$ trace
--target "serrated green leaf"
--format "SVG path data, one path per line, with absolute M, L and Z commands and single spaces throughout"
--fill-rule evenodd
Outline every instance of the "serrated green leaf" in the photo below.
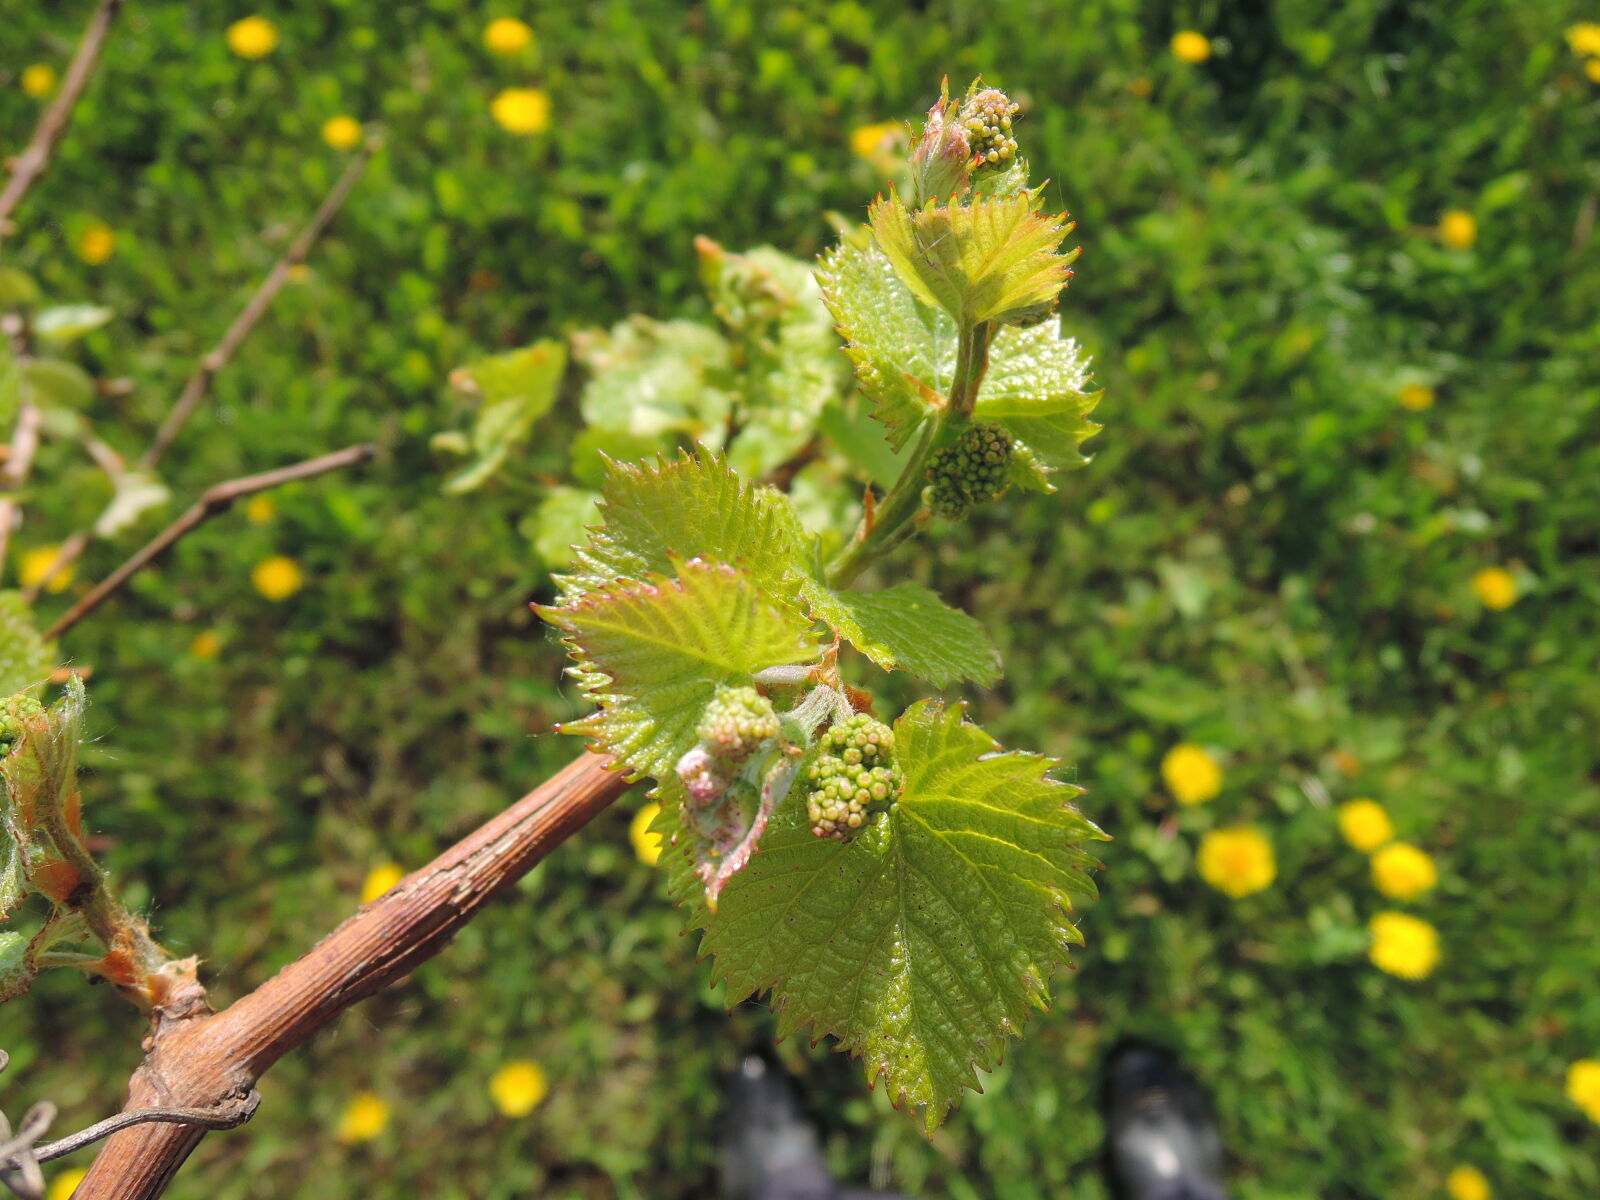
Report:
M 1086 417 L 1098 402 L 1102 393 L 1086 390 L 1090 378 L 1089 363 L 1074 340 L 1061 337 L 1059 323 L 1052 320 L 1027 328 L 1006 326 L 999 331 L 991 344 L 988 370 L 981 385 L 974 410 L 974 419 L 998 422 L 1030 450 L 1045 471 L 1075 468 L 1089 461 L 1080 450 L 1081 443 L 1102 427 Z
M 32 327 L 34 334 L 42 340 L 62 344 L 75 340 L 109 322 L 115 313 L 108 307 L 89 305 L 70 305 L 53 307 L 42 310 L 35 316 Z
M 20 591 L 4 590 L 0 592 L 0 700 L 41 683 L 49 677 L 56 665 L 54 644 L 46 642 L 39 633 L 30 607 Z
M 1070 804 L 1080 790 L 1046 777 L 1052 761 L 1032 754 L 1003 753 L 983 731 L 963 721 L 963 708 L 922 702 L 895 722 L 896 758 L 906 779 L 901 797 L 885 816 L 853 841 L 843 845 L 811 835 L 799 796 L 782 805 L 754 858 L 726 887 L 715 915 L 701 904 L 678 868 L 673 890 L 696 907 L 690 925 L 705 928 L 703 951 L 714 956 L 731 998 L 771 989 L 781 1037 L 808 1025 L 864 1058 L 869 1080 L 882 1076 L 895 1103 L 921 1109 L 930 1133 L 977 1075 L 998 1062 L 1005 1035 L 1019 1033 L 1031 1008 L 1046 1006 L 1048 974 L 1080 936 L 1071 918 L 1073 902 L 1096 896 L 1089 870 L 1099 865 L 1078 843 L 1104 836 Z
M 988 687 L 1001 675 L 1001 657 L 979 622 L 970 615 L 946 605 L 935 593 L 917 583 L 903 583 L 874 592 L 833 592 L 808 580 L 804 594 L 813 612 L 885 670 L 903 669 L 941 688 L 963 679 Z
M 1027 193 L 1010 198 L 980 200 L 971 204 L 909 210 L 893 191 L 887 199 L 880 197 L 868 211 L 874 237 L 902 280 L 922 303 L 942 309 L 962 327 L 970 328 L 984 322 L 1015 323 L 1035 320 L 1051 311 L 1071 274 L 1070 264 L 1075 254 L 1061 255 L 1056 250 L 1073 225 L 1062 217 L 1038 214 L 1035 196 Z
M 570 564 L 587 534 L 588 527 L 599 522 L 599 493 L 590 490 L 560 486 L 549 488 L 541 500 L 526 531 L 536 553 L 551 568 L 564 568 Z
M 727 342 L 717 331 L 689 320 L 658 321 L 636 315 L 606 331 L 592 330 L 573 336 L 574 355 L 592 372 L 579 403 L 586 424 L 648 437 L 676 431 L 701 440 L 725 426 L 731 402 L 726 394 L 708 382 L 709 373 L 726 370 L 731 360 Z
M 562 731 L 585 735 L 625 763 L 632 774 L 669 778 L 677 761 L 696 741 L 695 728 L 718 685 L 744 685 L 764 667 L 809 661 L 817 655 L 808 620 L 793 607 L 775 599 L 748 574 L 729 565 L 696 560 L 675 563 L 677 578 L 653 577 L 594 590 L 561 607 L 539 608 L 540 615 L 562 630 L 577 665 L 571 671 L 600 710 L 587 719 L 564 726 Z
M 527 347 L 473 363 L 452 373 L 452 384 L 459 390 L 480 398 L 482 404 L 472 432 L 472 448 L 478 460 L 445 482 L 444 491 L 457 495 L 480 487 L 500 469 L 511 450 L 525 442 L 537 420 L 553 407 L 566 365 L 566 347 L 561 341 L 546 339 Z
M 592 589 L 604 589 L 619 579 L 641 580 L 674 571 L 673 559 L 700 558 L 739 566 L 759 590 L 785 600 L 794 594 L 796 565 L 809 554 L 810 541 L 786 496 L 771 487 L 749 484 L 710 451 L 703 448 L 651 465 L 613 464 L 602 490 L 603 527 L 592 531 L 589 542 L 576 553 L 571 573 L 558 578 L 566 603 Z
M 0 1002 L 7 1001 L 26 992 L 37 972 L 29 952 L 29 939 L 21 933 L 13 931 L 0 932 Z M 4 899 L 0 899 L 0 912 L 5 911 Z M 0 881 L 0 892 L 5 885 Z
M 924 417 L 934 412 L 953 381 L 957 352 L 957 329 L 950 317 L 936 307 L 920 303 L 880 249 L 842 243 L 824 256 L 818 274 L 825 300 L 854 367 L 861 391 L 874 403 L 873 416 L 887 426 L 890 445 L 898 452 Z

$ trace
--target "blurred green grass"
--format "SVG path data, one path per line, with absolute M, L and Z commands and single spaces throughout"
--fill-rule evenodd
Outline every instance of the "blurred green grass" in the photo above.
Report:
M 1018 497 L 899 569 L 977 610 L 1006 652 L 1009 677 L 973 714 L 1004 741 L 1061 755 L 1109 833 L 1103 902 L 1084 915 L 1089 947 L 1005 1066 L 930 1144 L 821 1047 L 789 1046 L 841 1170 L 929 1196 L 1099 1197 L 1093 1067 L 1116 1033 L 1135 1030 L 1175 1043 L 1217 1091 L 1242 1197 L 1430 1197 L 1457 1162 L 1478 1164 L 1503 1196 L 1591 1197 L 1600 1188 L 1599 1131 L 1561 1095 L 1566 1063 L 1600 1053 L 1600 807 L 1595 730 L 1600 727 L 1600 374 L 1595 247 L 1599 93 L 1561 37 L 1579 13 L 1561 3 L 1048 4 L 597 3 L 521 13 L 538 34 L 535 55 L 504 61 L 483 49 L 483 26 L 510 8 L 438 2 L 264 6 L 282 43 L 253 64 L 229 53 L 223 31 L 246 6 L 131 4 L 53 169 L 26 202 L 5 253 L 56 297 L 112 304 L 119 318 L 81 343 L 85 367 L 137 385 L 95 409 L 98 432 L 130 454 L 343 164 L 320 130 L 342 112 L 382 126 L 388 143 L 329 236 L 226 373 L 164 466 L 178 494 L 363 438 L 384 446 L 378 467 L 285 490 L 269 522 L 216 521 L 66 641 L 73 661 L 93 666 L 88 813 L 169 947 L 203 955 L 223 1002 L 264 978 L 353 908 L 366 871 L 389 858 L 414 867 L 565 760 L 574 748 L 546 731 L 574 708 L 556 647 L 526 613 L 548 574 L 519 527 L 543 471 L 560 472 L 575 415 L 566 403 L 515 481 L 448 499 L 427 436 L 461 418 L 443 377 L 464 358 L 637 312 L 699 313 L 692 236 L 813 254 L 831 239 L 823 209 L 858 217 L 881 180 L 849 147 L 853 129 L 924 110 L 942 76 L 984 75 L 1027 105 L 1019 136 L 1085 249 L 1063 310 L 1107 388 L 1096 460 L 1050 501 Z M 654 874 L 631 856 L 626 804 L 588 828 L 411 982 L 368 1004 L 274 1071 L 249 1129 L 209 1139 L 171 1195 L 700 1196 L 712 1188 L 719 1073 L 771 1032 L 758 1004 L 726 1016 Z M 136 1014 L 76 980 L 49 978 L 0 1013 L 7 1107 L 49 1095 L 73 1127 L 110 1111 L 139 1052 Z M 1333 804 L 1374 796 L 1441 865 L 1440 887 L 1408 908 L 1439 926 L 1445 960 L 1419 984 L 1383 976 L 1365 960 L 1365 922 L 1384 902 L 1334 828 Z M 19 148 L 38 111 L 15 81 L 30 62 L 63 66 L 91 4 L 2 2 L 0 131 Z M 1198 881 L 1192 849 L 1207 828 L 1249 821 L 1274 840 L 1280 875 L 1267 892 L 1231 902 Z M 104 487 L 64 446 L 45 446 L 20 549 L 57 541 L 100 508 Z M 1156 768 L 1177 741 L 1213 746 L 1226 765 L 1221 795 L 1172 817 Z M 532 1118 L 496 1116 L 484 1085 L 511 1058 L 543 1063 L 553 1089 Z M 489 101 L 505 86 L 539 86 L 552 98 L 551 130 L 519 139 L 492 122 Z M 339 1147 L 327 1133 L 359 1088 L 395 1106 L 389 1129 L 367 1146 Z M 280 552 L 301 563 L 307 586 L 278 605 L 251 590 L 251 567 Z M 1510 568 L 1521 594 L 1503 613 L 1482 609 L 1468 583 L 1486 565 Z M 1183 27 L 1220 39 L 1207 63 L 1180 64 L 1166 44 Z M 95 221 L 115 231 L 111 259 L 90 268 L 72 244 Z M 1472 248 L 1442 247 L 1435 226 L 1450 208 L 1475 216 Z M 79 581 L 109 572 L 139 533 L 87 555 Z M 1420 413 L 1397 403 L 1404 383 L 1427 382 L 1438 401 Z M 215 660 L 189 652 L 204 630 L 222 639 Z

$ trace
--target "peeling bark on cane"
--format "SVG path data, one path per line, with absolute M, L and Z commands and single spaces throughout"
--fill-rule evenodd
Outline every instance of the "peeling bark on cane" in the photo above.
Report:
M 188 1016 L 160 1015 L 143 1063 L 132 1078 L 124 1112 L 151 1105 L 201 1107 L 243 1103 L 264 1071 L 352 1005 L 398 980 L 441 951 L 493 896 L 526 873 L 552 850 L 624 793 L 629 785 L 610 757 L 587 753 L 518 802 L 347 920 L 297 961 L 219 1014 L 189 1004 Z M 183 1125 L 143 1124 L 112 1134 L 75 1194 L 75 1200 L 150 1200 L 159 1197 L 206 1131 Z

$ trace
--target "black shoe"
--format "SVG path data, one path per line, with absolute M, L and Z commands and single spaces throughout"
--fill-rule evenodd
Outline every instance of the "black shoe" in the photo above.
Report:
M 1171 1055 L 1150 1045 L 1131 1041 L 1120 1044 L 1109 1054 L 1105 1070 L 1103 1108 L 1106 1124 L 1106 1161 L 1113 1196 L 1120 1200 L 1227 1200 L 1221 1181 L 1222 1154 L 1219 1133 L 1204 1092 Z
M 804 1116 L 793 1089 L 781 1072 L 754 1055 L 746 1057 L 729 1082 L 722 1144 L 720 1197 L 724 1200 L 833 1200 L 839 1191 L 825 1166 L 816 1132 Z

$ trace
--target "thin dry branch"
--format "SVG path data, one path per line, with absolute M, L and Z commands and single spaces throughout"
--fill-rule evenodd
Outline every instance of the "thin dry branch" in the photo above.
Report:
M 186 512 L 127 560 L 114 572 L 85 595 L 47 630 L 46 639 L 53 640 L 69 630 L 129 581 L 133 575 L 168 549 L 181 538 L 243 497 L 293 481 L 309 478 L 369 460 L 374 452 L 372 444 L 360 444 L 292 465 L 214 485 Z
M 588 753 L 348 920 L 300 959 L 220 1013 L 169 1017 L 158 1011 L 146 1058 L 132 1079 L 124 1113 L 151 1107 L 215 1108 L 249 1094 L 264 1071 L 356 1003 L 395 982 L 444 949 L 456 934 L 496 895 L 541 861 L 549 852 L 623 794 L 628 785 L 611 758 Z M 190 1126 L 145 1124 L 113 1134 L 75 1193 L 75 1200 L 151 1200 L 160 1195 L 205 1133 Z
M 369 137 L 321 203 L 315 213 L 267 275 L 215 347 L 200 359 L 178 398 L 162 422 L 152 442 L 138 462 L 140 467 L 148 470 L 157 463 L 208 390 L 212 379 L 222 370 L 263 315 L 286 282 L 293 267 L 302 263 L 346 200 L 381 141 L 375 136 Z
M 18 506 L 14 493 L 26 483 L 38 445 L 42 415 L 41 410 L 31 402 L 24 402 L 19 410 L 17 421 L 0 476 L 0 486 L 9 494 L 0 500 L 0 567 L 5 563 L 11 531 L 17 520 Z
M 47 167 L 55 147 L 69 123 L 73 111 L 87 83 L 111 25 L 124 0 L 101 0 L 82 36 L 55 98 L 43 113 L 28 146 L 10 162 L 11 176 L 0 195 L 0 241 L 9 227 L 8 219 L 30 187 Z
M 283 255 L 268 272 L 215 347 L 199 360 L 137 465 L 137 469 L 152 470 L 206 394 L 215 376 L 223 369 L 271 305 L 289 277 L 292 268 L 302 263 L 346 200 L 382 140 L 374 135 L 364 144 Z M 28 594 L 31 601 L 64 569 L 77 560 L 94 538 L 93 529 L 81 529 L 63 540 L 54 560 Z

